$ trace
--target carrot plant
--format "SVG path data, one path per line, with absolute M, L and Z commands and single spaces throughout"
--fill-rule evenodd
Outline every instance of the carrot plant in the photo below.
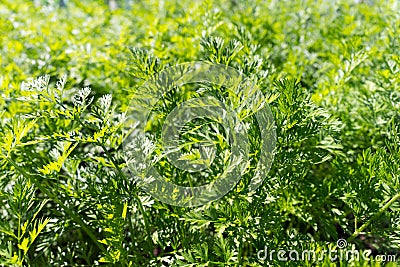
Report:
M 52 1 L 3 0 L 0 4 L 0 257 L 0 266 L 321 266 L 396 266 L 400 257 L 400 106 L 399 1 L 327 1 L 323 0 L 255 1 L 115 1 L 113 8 L 103 1 Z M 185 71 L 176 67 L 195 62 L 233 70 L 262 92 L 262 102 L 271 112 L 275 132 L 273 161 L 260 186 L 253 190 L 251 183 L 263 154 L 263 134 L 268 130 L 257 121 L 257 108 L 239 110 L 248 143 L 247 159 L 237 159 L 237 165 L 243 167 L 240 180 L 220 198 L 194 207 L 168 204 L 143 189 L 143 183 L 131 169 L 138 155 L 146 155 L 154 168 L 166 181 L 189 187 L 215 182 L 229 165 L 230 138 L 235 129 L 221 127 L 222 118 L 196 118 L 182 126 L 180 142 L 183 160 L 197 160 L 206 166 L 196 175 L 169 162 L 174 151 L 164 148 L 163 125 L 176 108 L 197 98 L 213 96 L 226 106 L 242 107 L 244 93 L 234 88 L 234 83 L 214 85 L 205 80 L 215 81 L 221 78 L 204 76 L 197 84 L 173 87 L 151 106 L 143 140 L 131 143 L 141 127 L 133 113 L 145 99 L 149 82 L 161 80 L 170 69 Z M 368 253 L 368 258 L 320 257 L 323 251 Z M 304 251 L 315 252 L 317 257 L 307 259 L 301 257 Z M 205 141 L 213 145 L 214 151 L 198 147 Z M 205 155 L 214 161 L 208 165 L 198 159 Z M 140 154 L 130 154 L 128 143 Z M 171 85 L 166 78 L 158 87 Z M 287 251 L 286 258 L 276 252 L 280 250 Z

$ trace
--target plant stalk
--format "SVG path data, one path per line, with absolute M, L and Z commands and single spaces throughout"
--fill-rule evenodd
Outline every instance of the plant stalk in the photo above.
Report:
M 395 202 L 399 199 L 400 199 L 400 192 L 399 192 L 390 199 L 379 211 L 375 214 L 365 223 L 354 232 L 347 240 L 347 242 L 351 242 L 368 227 L 370 226 L 372 222 L 380 216 Z

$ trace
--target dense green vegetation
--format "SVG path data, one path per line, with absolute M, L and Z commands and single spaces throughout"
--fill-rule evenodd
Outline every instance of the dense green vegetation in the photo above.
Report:
M 393 255 L 400 260 L 400 2 L 395 0 L 356 3 L 349 1 L 299 0 L 288 1 L 260 0 L 238 1 L 121 1 L 113 8 L 101 1 L 38 1 L 2 0 L 0 7 L 0 265 L 9 266 L 277 266 L 396 266 L 396 262 L 372 260 L 377 255 Z M 234 189 L 221 199 L 200 207 L 177 207 L 158 201 L 141 189 L 126 169 L 123 144 L 135 123 L 125 117 L 131 99 L 136 99 L 142 85 L 155 74 L 176 64 L 201 61 L 225 65 L 239 70 L 261 89 L 274 116 L 277 137 L 274 162 L 263 184 L 253 193 L 247 188 L 258 159 L 260 130 L 251 116 L 246 119 L 251 150 L 247 171 Z M 371 260 L 333 260 L 327 257 L 320 260 L 282 261 L 276 255 L 271 259 L 261 259 L 259 251 L 283 250 L 335 250 L 339 239 L 348 243 L 347 249 L 371 250 Z M 158 138 L 163 120 L 175 106 L 196 95 L 176 90 L 161 101 L 148 131 Z M 185 184 L 186 172 L 169 165 L 165 157 L 156 162 L 160 174 L 175 182 Z M 201 139 L 206 131 L 216 137 L 210 129 L 188 125 L 192 140 Z M 204 85 L 206 92 L 223 98 L 229 95 L 229 90 Z M 217 172 L 224 167 L 223 157 L 218 157 L 211 173 Z M 218 151 L 226 145 L 223 140 L 216 140 Z M 197 120 L 204 127 L 209 121 Z M 158 147 L 153 153 L 162 153 Z

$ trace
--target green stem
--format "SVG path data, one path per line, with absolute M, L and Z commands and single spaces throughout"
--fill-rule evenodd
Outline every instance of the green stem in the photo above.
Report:
M 148 251 L 151 251 L 152 244 L 150 244 L 151 240 L 151 234 L 147 216 L 146 216 L 144 208 L 140 199 L 136 193 L 133 193 L 134 197 L 138 204 L 140 212 L 142 213 L 143 218 L 146 231 L 149 244 L 148 245 L 150 250 Z M 106 154 L 109 159 L 113 164 L 117 171 L 120 177 L 124 179 L 124 180 L 128 180 L 127 179 L 125 175 L 122 171 L 118 164 L 112 156 L 107 149 L 103 143 L 97 142 L 97 146 L 98 144 L 103 150 Z M 80 125 L 85 128 L 86 126 L 84 122 L 82 121 L 80 117 L 77 118 L 77 119 Z M 59 103 L 63 106 L 64 106 L 61 102 Z
M 149 244 L 149 251 L 151 251 L 151 246 L 153 245 L 149 243 L 153 240 L 151 240 L 151 234 L 147 216 L 146 216 L 144 208 L 140 199 L 136 193 L 134 194 L 133 194 L 135 199 L 138 203 L 139 209 L 142 214 L 147 235 Z M 127 179 L 125 175 L 122 171 L 118 164 L 103 144 L 99 142 L 97 142 L 97 146 L 98 144 L 103 150 L 106 154 L 109 159 L 113 164 L 121 178 L 125 180 L 127 180 Z M 78 117 L 77 119 L 79 123 L 82 127 L 86 126 L 84 122 Z M 64 106 L 61 102 L 59 103 L 63 106 Z
M 388 201 L 379 211 L 375 214 L 365 223 L 354 232 L 347 240 L 347 242 L 351 242 L 368 227 L 369 227 L 372 222 L 380 216 L 395 202 L 399 199 L 400 199 L 400 192 L 399 192 Z
M 22 237 L 21 234 L 21 215 L 19 212 L 18 217 L 18 244 L 22 243 L 20 242 Z M 19 249 L 18 252 L 18 259 L 21 260 L 22 260 L 21 249 Z
M 20 172 L 20 174 L 33 181 L 36 187 L 43 193 L 58 204 L 76 223 L 82 227 L 82 228 L 88 235 L 92 240 L 98 247 L 102 252 L 106 252 L 105 248 L 103 247 L 101 243 L 99 243 L 97 238 L 93 231 L 70 209 L 57 198 L 57 196 L 52 193 L 44 187 L 41 184 L 36 178 L 36 177 L 27 173 L 21 168 L 16 164 L 16 162 L 11 159 L 12 158 L 6 157 L 7 161 L 16 168 L 16 170 Z
M 142 214 L 146 231 L 148 240 L 149 244 L 148 242 L 150 252 L 152 248 L 152 244 L 149 242 L 152 242 L 151 235 L 151 233 L 147 216 L 146 215 L 144 208 L 141 201 L 139 197 L 135 192 L 133 195 L 138 205 L 139 209 Z M 102 148 L 115 167 L 117 171 L 121 178 L 124 178 L 122 179 L 127 180 L 127 178 L 123 172 L 122 171 L 118 164 L 103 144 L 98 143 Z

